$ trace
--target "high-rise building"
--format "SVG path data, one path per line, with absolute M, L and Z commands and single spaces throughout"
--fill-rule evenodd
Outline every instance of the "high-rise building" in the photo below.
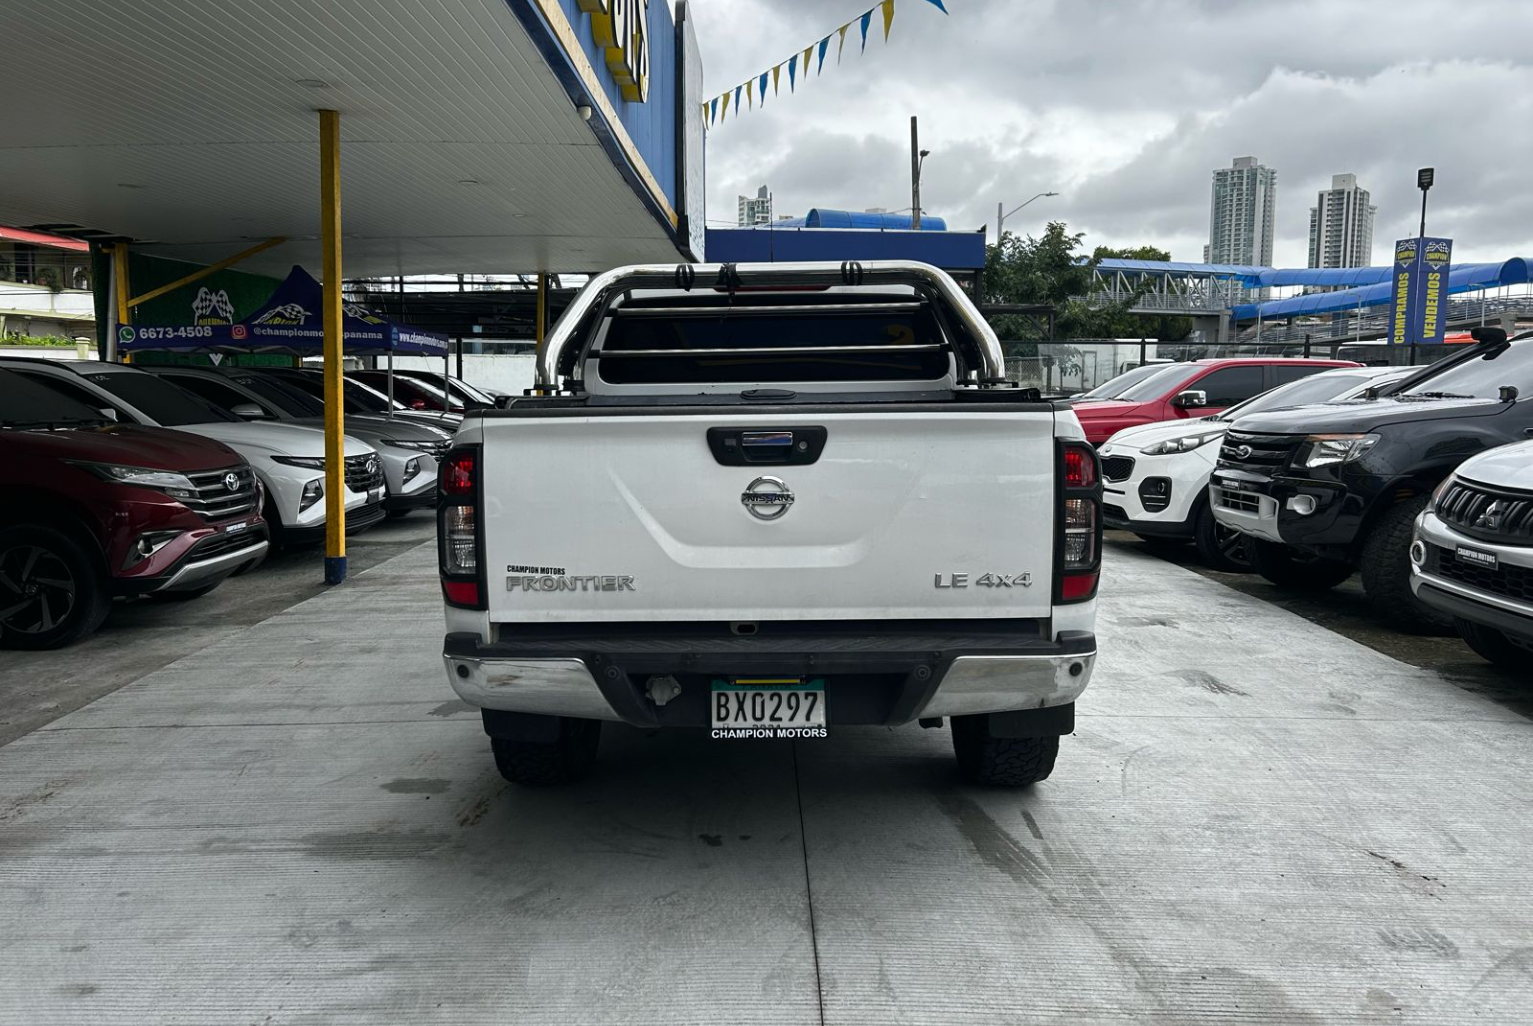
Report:
M 1276 173 L 1274 169 L 1260 165 L 1255 157 L 1239 157 L 1234 159 L 1232 167 L 1214 170 L 1213 175 L 1208 263 L 1272 266 L 1276 194 Z
M 737 226 L 747 226 L 771 223 L 772 198 L 767 186 L 762 185 L 754 198 L 742 195 L 738 196 L 737 209 Z
M 1310 212 L 1309 249 L 1308 266 L 1312 268 L 1368 267 L 1372 262 L 1373 230 L 1377 207 L 1370 205 L 1370 192 L 1359 187 L 1354 174 L 1333 175 L 1331 189 L 1319 192 L 1317 204 Z

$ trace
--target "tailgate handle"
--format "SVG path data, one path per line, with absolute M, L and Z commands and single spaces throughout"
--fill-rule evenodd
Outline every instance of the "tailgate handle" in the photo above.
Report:
M 789 428 L 756 427 L 748 428 L 709 427 L 707 434 L 709 447 L 718 463 L 727 466 L 764 465 L 805 465 L 815 463 L 823 450 L 827 437 L 827 429 L 816 426 L 796 426 Z

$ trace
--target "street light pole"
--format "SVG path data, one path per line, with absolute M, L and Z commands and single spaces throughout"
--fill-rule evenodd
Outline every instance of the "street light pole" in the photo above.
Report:
M 920 183 L 921 163 L 926 151 L 921 151 L 919 147 L 917 117 L 913 115 L 910 119 L 912 195 L 912 230 L 920 230 L 921 222 Z
M 1005 218 L 1013 215 L 1039 198 L 1059 196 L 1059 192 L 1049 191 L 1035 195 L 1009 212 L 1003 212 L 1003 203 L 997 203 L 997 245 L 999 245 L 1003 237 L 1003 227 Z

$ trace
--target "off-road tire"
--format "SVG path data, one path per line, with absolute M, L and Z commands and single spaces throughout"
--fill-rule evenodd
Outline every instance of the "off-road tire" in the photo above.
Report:
M 1375 613 L 1387 619 L 1391 625 L 1412 633 L 1440 635 L 1449 632 L 1453 618 L 1420 602 L 1410 587 L 1412 572 L 1409 553 L 1415 521 L 1428 502 L 1428 495 L 1419 496 L 1397 504 L 1384 512 L 1374 524 L 1363 541 L 1361 575 L 1364 591 Z
M 0 648 L 35 650 L 58 648 L 73 644 L 96 630 L 107 617 L 111 600 L 105 575 L 98 561 L 75 537 L 53 528 L 30 523 L 0 529 L 0 613 L 15 610 L 14 618 L 0 619 Z M 46 592 L 48 619 L 54 621 L 48 629 L 40 628 L 42 605 L 36 606 L 36 621 L 32 605 L 21 606 L 39 592 Z M 23 571 L 33 554 L 29 579 L 22 580 Z M 47 581 L 66 581 L 66 587 L 41 583 Z M 28 588 L 38 589 L 31 596 L 25 592 Z
M 1208 503 L 1202 503 L 1194 519 L 1194 533 L 1193 542 L 1202 561 L 1211 569 L 1232 573 L 1251 573 L 1253 566 L 1248 551 L 1253 539 L 1218 523 Z
M 1476 653 L 1492 664 L 1505 668 L 1523 668 L 1533 662 L 1533 652 L 1519 646 L 1513 642 L 1501 631 L 1460 618 L 1455 618 L 1454 625 L 1460 637 Z
M 490 740 L 497 768 L 505 780 L 524 786 L 549 786 L 575 782 L 588 775 L 595 763 L 600 737 L 601 721 L 596 720 L 561 717 L 559 721 L 559 738 L 552 742 L 531 742 L 492 736 Z
M 951 728 L 955 756 L 961 776 L 969 783 L 991 786 L 1022 787 L 1048 778 L 1053 769 L 1059 746 L 1059 736 L 1031 738 L 997 738 L 989 736 L 987 715 L 953 716 Z
M 1254 571 L 1280 589 L 1301 592 L 1318 592 L 1331 589 L 1347 580 L 1353 573 L 1352 566 L 1344 562 L 1316 557 L 1306 557 L 1288 546 L 1252 537 L 1248 542 L 1247 549 Z

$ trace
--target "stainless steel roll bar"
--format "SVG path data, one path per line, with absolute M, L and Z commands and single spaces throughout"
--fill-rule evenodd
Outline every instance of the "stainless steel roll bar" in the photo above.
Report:
M 922 286 L 935 290 L 946 300 L 973 340 L 971 362 L 978 366 L 981 387 L 1004 382 L 1006 376 L 1002 349 L 994 332 L 956 282 L 938 267 L 915 261 L 883 260 L 875 261 L 761 263 L 757 264 L 665 264 L 633 265 L 614 268 L 593 277 L 576 296 L 551 331 L 536 366 L 536 384 L 539 389 L 553 389 L 559 386 L 559 368 L 576 331 L 596 304 L 604 303 L 615 290 L 634 288 L 696 289 L 817 285 L 829 286 L 895 284 Z

